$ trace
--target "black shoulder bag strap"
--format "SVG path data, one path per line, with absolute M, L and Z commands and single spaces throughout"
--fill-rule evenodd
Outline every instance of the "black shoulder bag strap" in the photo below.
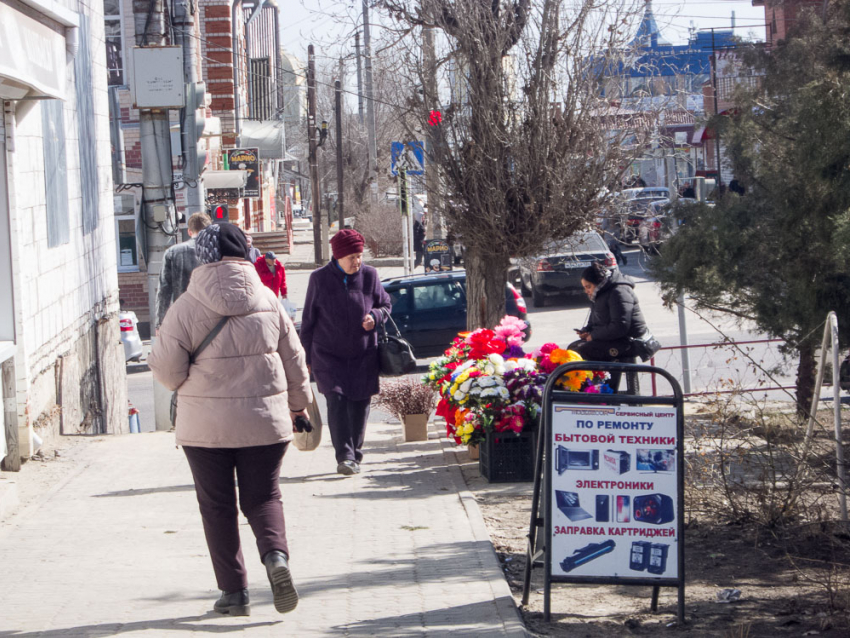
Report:
M 194 364 L 197 357 L 211 342 L 223 328 L 229 319 L 229 316 L 224 316 L 209 333 L 194 352 L 190 353 L 189 360 L 190 365 Z
M 385 308 L 380 308 L 381 314 L 384 318 L 384 320 L 381 324 L 382 329 L 385 334 L 391 334 L 389 330 L 387 330 L 386 325 L 388 323 L 392 326 L 395 332 L 395 335 L 401 337 L 401 333 L 396 324 L 392 318 L 390 312 Z

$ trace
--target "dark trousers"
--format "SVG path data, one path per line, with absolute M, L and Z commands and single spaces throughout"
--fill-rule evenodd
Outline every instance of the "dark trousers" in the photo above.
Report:
M 255 535 L 260 557 L 273 550 L 278 550 L 289 556 L 279 482 L 281 463 L 289 443 L 279 443 L 273 445 L 242 448 L 210 448 L 183 446 L 192 472 L 207 542 L 218 586 L 222 591 L 232 592 L 247 588 L 247 574 L 242 554 L 238 528 L 238 518 L 235 476 L 238 482 L 239 504 Z
M 362 449 L 365 439 L 366 424 L 370 411 L 371 399 L 355 401 L 335 392 L 331 392 L 326 395 L 328 414 L 328 427 L 336 454 L 337 463 L 347 460 L 353 460 L 359 463 L 363 459 Z
M 631 349 L 630 340 L 624 339 L 610 341 L 585 341 L 575 342 L 568 347 L 580 355 L 587 361 L 609 362 L 617 359 L 622 360 L 632 356 L 630 352 Z M 621 373 L 612 371 L 610 380 L 608 385 L 616 393 L 619 388 Z

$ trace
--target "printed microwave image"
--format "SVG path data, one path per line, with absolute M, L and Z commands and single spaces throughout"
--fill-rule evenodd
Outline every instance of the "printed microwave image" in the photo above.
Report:
M 663 524 L 671 522 L 675 517 L 673 502 L 672 498 L 663 494 L 653 494 L 649 495 L 635 496 L 633 500 L 634 511 L 633 514 L 634 522 L 638 522 L 654 524 Z
M 661 472 L 674 472 L 676 469 L 676 449 L 646 449 L 638 448 L 636 451 L 636 468 L 638 471 Z
M 619 474 L 624 474 L 630 470 L 630 455 L 627 451 L 607 450 L 603 452 L 603 460 L 605 467 Z
M 559 475 L 568 470 L 599 470 L 599 450 L 582 450 L 568 449 L 558 444 L 556 451 L 555 459 L 556 465 L 556 469 Z

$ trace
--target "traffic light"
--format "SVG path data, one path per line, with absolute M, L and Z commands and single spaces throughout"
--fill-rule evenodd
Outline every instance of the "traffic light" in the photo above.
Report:
M 213 224 L 229 223 L 229 216 L 228 205 L 223 203 L 221 203 L 212 205 L 210 215 Z
M 186 103 L 183 122 L 184 176 L 191 180 L 197 180 L 206 167 L 207 159 L 207 150 L 199 143 L 204 130 L 206 117 L 206 98 L 205 83 L 200 82 L 186 84 Z
M 428 122 L 430 126 L 438 126 L 442 121 L 442 113 L 438 110 L 430 110 Z

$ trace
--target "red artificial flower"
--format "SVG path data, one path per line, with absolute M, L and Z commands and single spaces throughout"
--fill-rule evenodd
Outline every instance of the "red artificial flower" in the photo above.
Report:
M 475 331 L 466 337 L 466 343 L 470 345 L 469 359 L 482 359 L 487 357 L 491 354 L 501 354 L 505 348 L 505 343 L 496 337 L 495 333 L 488 329 L 480 329 Z

